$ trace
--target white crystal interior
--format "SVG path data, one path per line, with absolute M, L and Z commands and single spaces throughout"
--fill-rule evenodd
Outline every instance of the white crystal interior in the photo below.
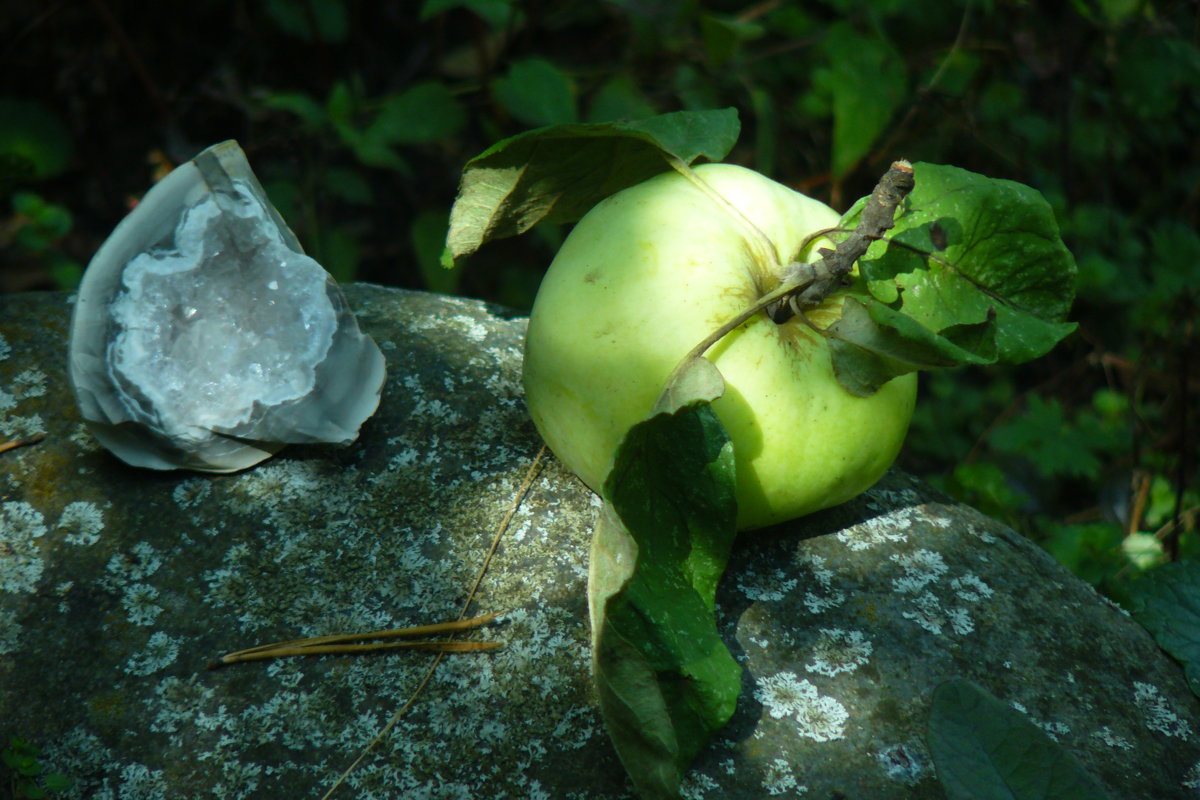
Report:
M 233 181 L 239 197 L 219 203 L 212 192 L 182 214 L 172 241 L 132 258 L 122 272 L 122 288 L 111 304 L 111 314 L 118 327 L 108 346 L 108 363 L 115 381 L 132 385 L 148 402 L 128 410 L 176 440 L 197 441 L 210 437 L 213 430 L 226 432 L 249 419 L 256 404 L 271 406 L 302 397 L 312 390 L 316 365 L 325 358 L 337 327 L 336 313 L 325 293 L 326 273 L 316 261 L 287 247 L 272 216 L 244 183 Z

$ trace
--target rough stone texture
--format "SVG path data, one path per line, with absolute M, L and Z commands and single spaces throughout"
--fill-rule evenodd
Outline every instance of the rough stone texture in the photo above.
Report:
M 64 373 L 69 298 L 59 293 L 0 297 L 0 440 L 44 431 L 43 443 L 0 454 L 0 736 L 16 735 L 44 748 L 48 765 L 77 780 L 68 797 L 132 799 L 165 798 L 318 797 L 407 699 L 433 657 L 426 653 L 299 659 L 204 670 L 206 661 L 224 652 L 271 640 L 450 619 L 456 614 L 493 533 L 540 445 L 522 405 L 518 366 L 524 322 L 475 302 L 357 285 L 348 299 L 387 357 L 390 371 L 380 410 L 350 447 L 293 447 L 250 471 L 230 476 L 145 472 L 126 467 L 95 446 L 74 411 Z M 685 784 L 690 798 L 941 798 L 923 739 L 930 693 L 946 677 L 965 675 L 1011 703 L 1079 757 L 1120 798 L 1186 798 L 1200 794 L 1200 707 L 1177 668 L 1136 624 L 1011 531 L 895 472 L 862 499 L 740 542 L 719 595 L 722 634 L 745 668 L 743 694 L 734 720 L 701 758 Z M 631 791 L 603 730 L 590 684 L 585 595 L 587 545 L 598 503 L 552 459 L 519 509 L 482 586 L 476 609 L 508 611 L 504 623 L 472 635 L 505 643 L 501 651 L 447 657 L 416 706 L 334 796 L 370 798 L 625 798 Z

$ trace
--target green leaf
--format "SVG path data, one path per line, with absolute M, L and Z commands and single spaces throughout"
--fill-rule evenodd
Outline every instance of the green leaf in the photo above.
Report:
M 319 40 L 331 43 L 340 43 L 346 40 L 348 33 L 348 19 L 345 8 L 340 0 L 268 0 L 267 7 L 268 14 L 279 28 L 285 33 L 305 41 Z
M 693 112 L 676 112 L 636 121 L 554 126 L 530 131 L 499 142 L 466 164 L 454 208 L 442 263 L 448 267 L 490 240 L 522 234 L 541 221 L 560 223 L 575 222 L 603 198 L 665 170 L 669 159 L 689 164 L 700 158 L 716 162 L 725 156 L 736 142 L 739 126 L 735 109 Z
M 426 82 L 412 86 L 400 94 L 385 101 L 379 113 L 368 128 L 368 135 L 381 142 L 400 144 L 416 144 L 436 142 L 455 135 L 461 130 L 466 120 L 466 113 L 453 94 L 446 86 L 437 82 Z
M 448 226 L 448 213 L 444 208 L 439 210 L 425 210 L 418 213 L 413 222 L 409 234 L 411 243 L 427 289 L 431 291 L 446 294 L 456 294 L 462 272 L 441 269 L 440 256 L 446 237 Z
M 307 124 L 314 128 L 319 128 L 324 124 L 327 117 L 325 109 L 315 100 L 310 96 L 301 92 L 275 92 L 267 95 L 264 100 L 265 107 L 272 110 L 284 111 L 296 115 Z
M 653 116 L 656 111 L 628 74 L 619 74 L 606 81 L 596 93 L 592 100 L 587 117 L 587 122 L 598 123 L 618 120 L 641 119 Z
M 827 32 L 823 47 L 831 65 L 828 86 L 832 93 L 834 123 L 832 153 L 832 171 L 835 179 L 844 175 L 864 157 L 891 120 L 895 110 L 905 98 L 907 90 L 906 65 L 889 43 L 879 36 L 861 36 L 847 23 L 835 23 Z
M 1104 433 L 1092 425 L 1081 425 L 1069 420 L 1057 400 L 1047 401 L 1037 395 L 1032 395 L 1023 413 L 997 426 L 990 436 L 990 444 L 995 450 L 1023 457 L 1030 461 L 1038 473 L 1045 477 L 1065 476 L 1097 479 L 1103 465 L 1102 449 L 1106 443 Z
M 1107 796 L 1102 787 L 1067 750 L 1052 740 L 1020 712 L 966 679 L 954 678 L 940 685 L 934 692 L 927 733 L 927 740 L 939 778 L 949 800 L 1104 800 Z
M 497 101 L 517 119 L 526 124 L 542 126 L 577 122 L 578 118 L 574 95 L 574 88 L 569 78 L 557 67 L 544 59 L 530 58 L 513 63 L 508 72 L 493 83 L 493 93 Z
M 1022 184 L 983 176 L 954 167 L 920 163 L 914 165 L 915 185 L 888 240 L 875 243 L 860 262 L 860 271 L 872 294 L 884 303 L 901 303 L 900 310 L 930 330 L 939 333 L 954 326 L 979 324 L 994 314 L 996 354 L 1001 362 L 1017 363 L 1041 356 L 1075 328 L 1074 324 L 1063 322 L 1075 296 L 1076 270 L 1074 260 L 1062 241 L 1052 210 L 1040 193 Z M 860 201 L 843 217 L 842 226 L 855 227 L 864 202 Z
M 950 336 L 936 334 L 904 314 L 894 310 L 865 295 L 845 297 L 840 318 L 822 332 L 829 342 L 835 375 L 845 389 L 856 396 L 868 396 L 896 376 L 923 369 L 945 368 L 967 364 L 989 364 L 995 361 L 994 333 L 990 318 L 974 326 L 957 326 Z M 977 350 L 973 352 L 956 344 L 954 338 L 970 341 Z
M 419 17 L 423 21 L 457 7 L 469 9 L 483 19 L 494 29 L 502 28 L 510 22 L 514 15 L 512 8 L 513 0 L 425 0 L 422 6 Z
M 1167 563 L 1152 570 L 1128 587 L 1132 616 L 1152 634 L 1161 648 L 1184 665 L 1186 676 L 1193 693 L 1200 695 L 1200 564 L 1188 561 Z
M 697 753 L 732 716 L 740 690 L 741 670 L 717 634 L 714 611 L 716 589 L 735 535 L 736 507 L 732 443 L 708 402 L 693 402 L 672 413 L 662 413 L 633 427 L 623 441 L 604 489 L 605 504 L 593 538 L 589 577 L 589 603 L 592 625 L 594 668 L 603 716 L 619 757 L 642 798 L 649 800 L 677 799 L 680 780 Z
M 0 155 L 27 168 L 35 179 L 43 179 L 57 176 L 65 170 L 71 157 L 72 141 L 68 129 L 58 116 L 40 103 L 4 97 L 0 97 Z M 25 171 L 18 166 L 15 171 Z

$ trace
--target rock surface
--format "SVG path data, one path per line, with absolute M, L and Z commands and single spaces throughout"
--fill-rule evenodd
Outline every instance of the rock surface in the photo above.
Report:
M 352 446 L 294 446 L 243 474 L 212 476 L 134 470 L 96 447 L 74 410 L 64 372 L 69 300 L 61 293 L 0 296 L 0 440 L 44 432 L 43 442 L 0 454 L 0 731 L 42 747 L 46 765 L 75 780 L 69 798 L 320 797 L 416 689 L 434 655 L 415 651 L 368 657 L 320 657 L 203 668 L 219 654 L 268 641 L 453 619 L 495 533 L 540 447 L 523 409 L 519 377 L 524 321 L 477 302 L 354 285 L 347 298 L 389 361 L 380 410 Z M 942 798 L 923 739 L 930 694 L 947 677 L 966 676 L 1020 709 L 1079 758 L 1119 798 L 1186 798 L 1200 793 L 1200 707 L 1177 668 L 1135 623 L 1017 534 L 895 472 L 869 493 L 841 507 L 748 538 L 738 545 L 718 598 L 722 633 L 746 671 L 736 717 L 698 761 L 685 786 L 690 798 Z M 597 501 L 550 457 L 505 533 L 472 609 L 507 612 L 502 622 L 467 637 L 503 642 L 499 651 L 446 656 L 414 707 L 332 796 L 350 798 L 626 798 L 632 791 L 607 740 L 591 689 L 585 603 L 586 557 Z

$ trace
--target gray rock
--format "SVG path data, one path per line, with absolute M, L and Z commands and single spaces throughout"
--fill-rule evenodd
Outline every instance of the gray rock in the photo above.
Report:
M 134 470 L 96 447 L 73 408 L 64 370 L 69 302 L 63 294 L 0 296 L 0 440 L 45 432 L 44 442 L 0 454 L 0 731 L 43 747 L 45 764 L 77 781 L 66 796 L 86 798 L 319 797 L 415 691 L 434 656 L 423 652 L 258 662 L 205 671 L 205 663 L 222 653 L 273 640 L 446 620 L 456 616 L 495 531 L 540 447 L 522 404 L 518 370 L 524 322 L 478 302 L 355 285 L 347 299 L 387 357 L 389 374 L 379 411 L 352 446 L 293 446 L 249 472 L 219 476 Z M 1017 534 L 895 472 L 869 493 L 841 507 L 745 539 L 737 549 L 719 595 L 721 631 L 746 670 L 736 717 L 698 761 L 685 786 L 691 798 L 941 798 L 923 738 L 931 691 L 949 676 L 967 676 L 1020 709 L 1079 758 L 1119 798 L 1194 798 L 1200 786 L 1200 708 L 1179 670 L 1137 625 Z M 504 643 L 496 652 L 447 655 L 416 704 L 333 796 L 361 798 L 624 798 L 632 792 L 604 732 L 590 683 L 585 593 L 586 553 L 597 501 L 550 458 L 517 512 L 484 579 L 473 612 L 507 611 L 501 623 L 468 636 Z

